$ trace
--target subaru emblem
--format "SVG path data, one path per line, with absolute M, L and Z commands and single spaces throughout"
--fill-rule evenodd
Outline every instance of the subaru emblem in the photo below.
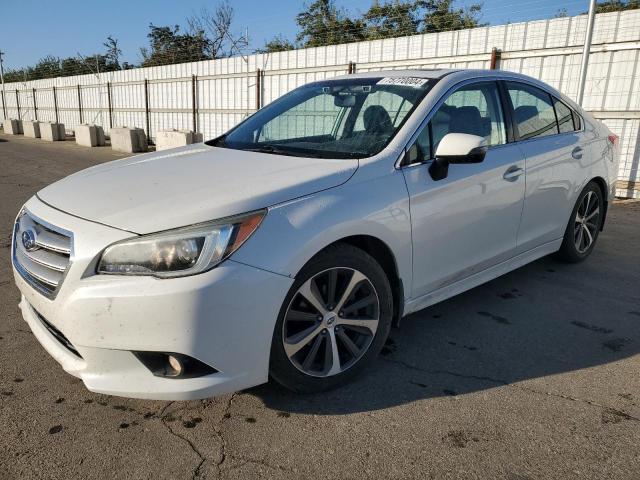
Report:
M 35 231 L 31 229 L 26 229 L 28 230 L 23 231 L 21 236 L 22 244 L 27 251 L 31 252 L 39 248 L 36 243 L 36 235 Z

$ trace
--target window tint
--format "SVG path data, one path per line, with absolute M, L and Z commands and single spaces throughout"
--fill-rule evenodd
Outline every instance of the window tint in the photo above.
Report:
M 435 154 L 438 144 L 447 133 L 466 133 L 484 137 L 490 146 L 506 143 L 506 137 L 504 119 L 496 82 L 481 82 L 466 86 L 452 93 L 439 108 L 437 112 L 433 115 L 429 125 L 425 126 L 418 136 L 415 144 L 408 152 L 408 163 L 426 161 Z
M 566 105 L 562 102 L 554 98 L 555 102 L 555 107 L 559 130 L 560 133 L 570 132 L 575 130 L 573 117 L 572 110 Z
M 243 150 L 252 150 L 270 153 L 321 158 L 351 158 L 372 156 L 381 151 L 390 141 L 416 107 L 438 80 L 415 78 L 400 79 L 371 77 L 335 80 L 314 83 L 298 88 L 266 106 L 224 135 L 207 143 L 219 147 Z
M 259 132 L 258 142 L 273 141 L 303 137 L 315 137 L 330 134 L 337 122 L 341 121 L 343 108 L 334 104 L 333 98 L 329 95 L 315 96 L 288 110 L 281 115 L 266 123 Z
M 393 126 L 398 126 L 413 107 L 413 103 L 398 94 L 392 92 L 380 90 L 370 94 L 366 97 L 361 108 L 364 113 L 370 106 L 378 106 L 384 108 L 389 114 Z M 356 119 L 354 127 L 354 132 L 360 132 L 365 131 L 364 116 L 360 114 Z
M 549 94 L 537 88 L 524 84 L 511 82 L 507 82 L 507 89 L 513 105 L 514 111 L 514 122 L 516 123 L 520 139 L 522 140 L 556 134 L 559 132 L 553 105 Z
M 433 145 L 434 153 L 442 137 L 449 133 L 466 133 L 485 137 L 489 146 L 502 144 L 506 142 L 505 128 L 498 89 L 495 82 L 484 82 L 468 85 L 451 94 L 432 118 Z
M 579 114 L 575 112 L 573 112 L 574 127 L 576 131 L 578 131 L 582 129 L 582 120 Z

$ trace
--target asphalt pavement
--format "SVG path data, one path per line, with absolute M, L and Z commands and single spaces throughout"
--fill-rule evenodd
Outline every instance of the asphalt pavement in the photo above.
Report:
M 140 401 L 95 394 L 87 391 L 80 380 L 66 374 L 38 343 L 18 312 L 19 293 L 13 283 L 10 261 L 10 237 L 13 220 L 22 204 L 43 186 L 83 168 L 124 156 L 105 147 L 91 149 L 77 146 L 71 141 L 53 143 L 0 134 L 0 479 L 102 479 L 283 478 L 353 479 L 422 478 L 534 480 L 539 479 L 640 479 L 640 202 L 617 202 L 610 210 L 608 222 L 592 256 L 584 263 L 569 266 L 547 257 L 477 288 L 403 319 L 401 329 L 396 329 L 370 372 L 346 388 L 319 395 L 294 395 L 271 383 L 238 393 L 201 401 L 181 402 Z

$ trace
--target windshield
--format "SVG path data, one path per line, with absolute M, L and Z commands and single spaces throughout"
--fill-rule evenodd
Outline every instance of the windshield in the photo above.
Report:
M 437 80 L 418 78 L 396 77 L 381 77 L 323 81 L 310 84 L 294 90 L 260 110 L 226 134 L 206 143 L 220 147 L 279 154 L 321 158 L 360 158 L 374 155 L 382 150 L 390 141 Z

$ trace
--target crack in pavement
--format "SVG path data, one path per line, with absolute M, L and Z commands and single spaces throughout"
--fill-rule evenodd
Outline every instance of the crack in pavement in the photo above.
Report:
M 234 459 L 243 462 L 239 464 L 230 468 L 230 470 L 238 469 L 244 465 L 251 464 L 263 466 L 273 470 L 277 470 L 282 471 L 289 473 L 294 473 L 293 471 L 283 466 L 279 465 L 273 465 L 266 461 L 266 457 L 262 459 L 254 459 L 249 457 L 230 455 L 229 456 Z
M 215 431 L 221 442 L 220 455 L 220 460 L 216 463 L 216 467 L 220 476 L 222 472 L 222 466 L 227 458 L 227 450 L 226 439 L 222 431 L 223 424 L 230 418 L 230 410 L 235 399 L 239 394 L 238 392 L 234 392 L 230 397 L 225 408 L 220 422 Z
M 161 417 L 160 420 L 170 434 L 179 438 L 188 444 L 191 449 L 199 458 L 198 464 L 195 468 L 192 473 L 192 479 L 198 478 L 200 474 L 200 471 L 206 459 L 206 458 L 198 449 L 191 440 L 181 434 L 174 431 L 164 417 Z M 172 403 L 172 401 L 167 407 Z M 163 410 L 167 409 L 165 407 Z
M 605 410 L 620 416 L 626 419 L 640 422 L 640 418 L 631 415 L 621 410 L 593 401 L 559 393 L 548 392 L 517 384 L 510 383 L 508 381 L 487 376 L 482 376 L 466 374 L 441 369 L 433 370 L 416 366 L 404 361 L 387 358 L 380 358 L 384 361 L 400 365 L 408 369 L 434 375 L 442 374 L 467 379 L 472 379 L 494 383 L 498 385 L 521 390 L 526 392 L 558 398 L 585 404 Z

